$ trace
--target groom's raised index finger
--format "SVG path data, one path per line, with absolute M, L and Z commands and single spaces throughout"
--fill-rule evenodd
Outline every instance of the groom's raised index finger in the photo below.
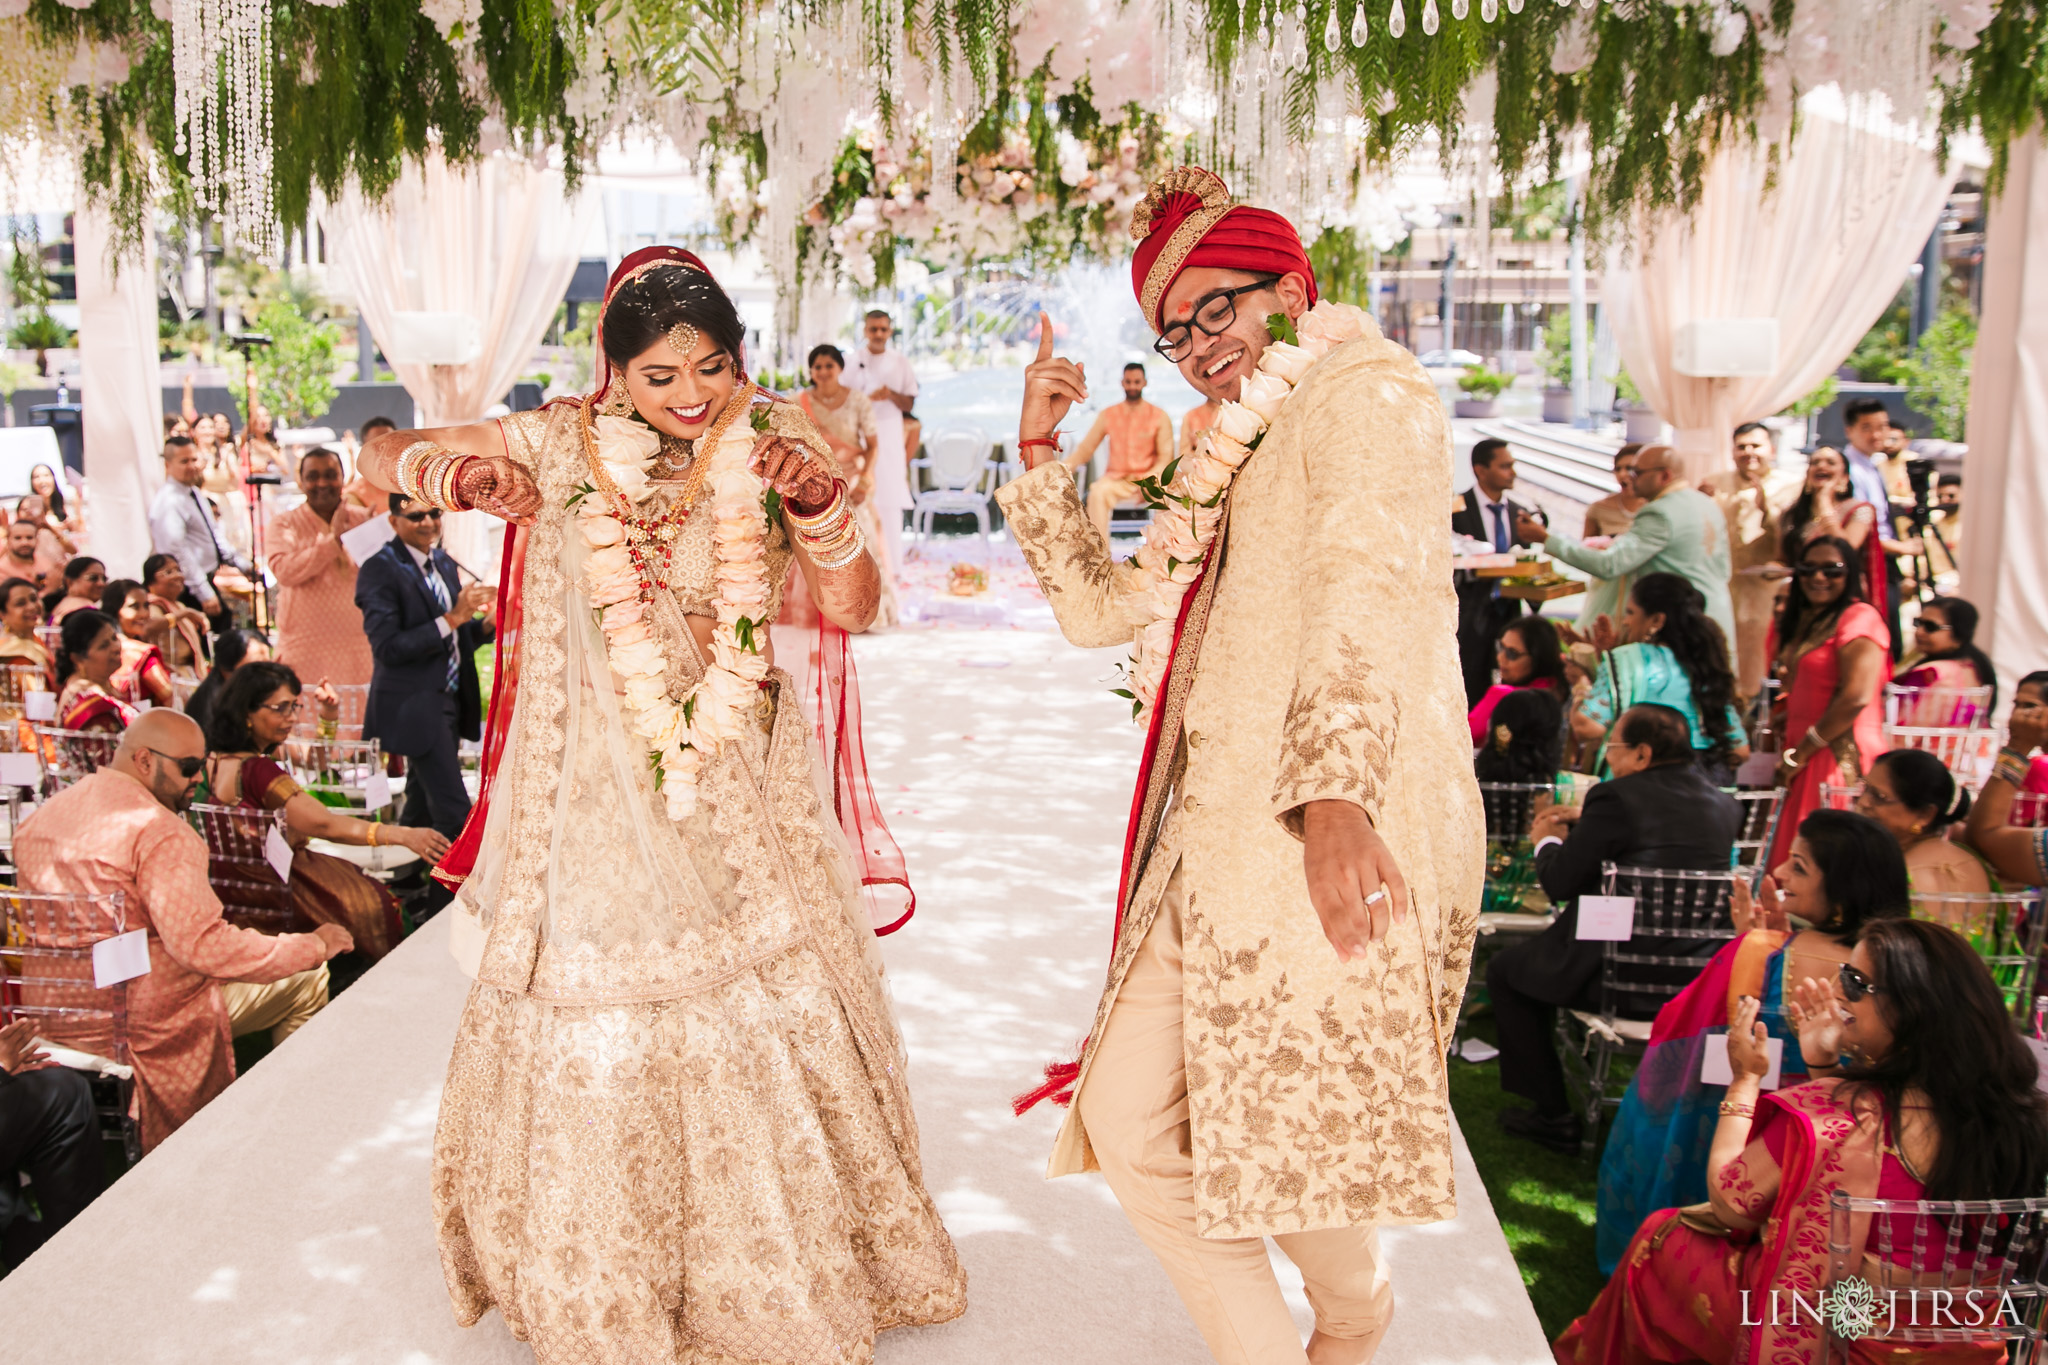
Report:
M 1053 327 L 1048 314 L 1042 308 L 1039 313 L 1040 331 L 1037 360 L 1042 362 L 1051 358 L 1053 351 Z

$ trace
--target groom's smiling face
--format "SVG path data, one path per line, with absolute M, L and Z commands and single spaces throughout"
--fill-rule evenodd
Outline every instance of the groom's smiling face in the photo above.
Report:
M 1193 349 L 1177 363 L 1183 377 L 1205 397 L 1235 402 L 1270 339 L 1265 319 L 1277 310 L 1297 319 L 1309 306 L 1305 282 L 1299 274 L 1284 275 L 1265 288 L 1236 296 L 1235 317 L 1221 335 L 1210 336 L 1190 324 L 1197 312 L 1221 294 L 1265 278 L 1260 273 L 1211 267 L 1193 267 L 1183 270 L 1167 292 L 1162 310 L 1168 331 L 1189 325 Z

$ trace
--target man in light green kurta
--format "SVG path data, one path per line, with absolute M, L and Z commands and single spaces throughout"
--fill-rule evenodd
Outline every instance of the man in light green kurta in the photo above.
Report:
M 1705 597 L 1705 613 L 1720 626 L 1732 652 L 1735 636 L 1734 613 L 1730 591 L 1731 565 L 1725 517 L 1715 500 L 1676 478 L 1672 448 L 1661 445 L 1646 446 L 1638 455 L 1634 488 L 1638 496 L 1648 497 L 1629 529 L 1616 536 L 1607 550 L 1593 550 L 1574 539 L 1552 533 L 1532 517 L 1519 518 L 1518 532 L 1529 539 L 1540 540 L 1547 555 L 1602 579 L 1631 578 L 1662 572 L 1677 574 L 1693 584 Z

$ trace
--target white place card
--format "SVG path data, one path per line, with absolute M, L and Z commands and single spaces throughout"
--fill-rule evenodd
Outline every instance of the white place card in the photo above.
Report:
M 345 551 L 355 564 L 360 565 L 380 550 L 386 542 L 394 538 L 395 533 L 388 516 L 376 516 L 341 534 L 339 539 Z
M 1725 1086 L 1731 1084 L 1734 1078 L 1728 1054 L 1728 1040 L 1726 1034 L 1711 1034 L 1706 1037 L 1700 1080 L 1704 1084 Z M 1772 1037 L 1765 1042 L 1768 1068 L 1761 1081 L 1761 1089 L 1775 1091 L 1780 1085 L 1784 1039 Z
M 0 787 L 37 788 L 41 781 L 41 765 L 36 755 L 31 753 L 0 753 Z
M 1581 941 L 1627 941 L 1632 937 L 1636 898 L 1598 895 L 1584 895 L 1578 898 L 1576 938 Z
M 374 770 L 367 778 L 364 785 L 364 791 L 366 806 L 370 811 L 379 811 L 390 805 L 392 801 L 391 783 L 387 774 L 381 770 Z
M 34 721 L 50 722 L 56 720 L 56 694 L 44 691 L 36 691 L 23 694 L 24 713 L 27 720 Z
M 272 825 L 266 837 L 264 851 L 266 859 L 276 872 L 281 881 L 289 883 L 293 856 L 291 848 L 277 827 Z
M 148 973 L 151 969 L 147 943 L 148 935 L 146 930 L 139 929 L 93 943 L 94 984 L 96 988 L 104 989 Z

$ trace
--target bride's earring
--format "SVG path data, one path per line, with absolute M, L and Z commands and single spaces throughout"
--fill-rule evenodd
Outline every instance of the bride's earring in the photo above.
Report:
M 602 414 L 620 416 L 632 416 L 635 410 L 633 402 L 622 376 L 615 376 L 608 385 L 599 409 Z

